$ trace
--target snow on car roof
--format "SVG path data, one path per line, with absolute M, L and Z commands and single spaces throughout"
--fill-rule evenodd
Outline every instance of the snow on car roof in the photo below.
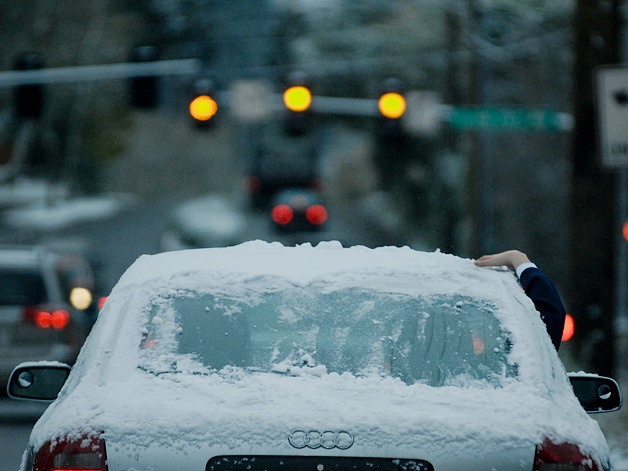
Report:
M 383 247 L 372 249 L 362 246 L 345 248 L 337 241 L 323 242 L 315 246 L 304 244 L 288 248 L 277 242 L 251 241 L 232 247 L 204 249 L 198 249 L 141 256 L 123 275 L 118 284 L 120 288 L 137 283 L 143 283 L 150 279 L 172 276 L 178 273 L 201 271 L 217 271 L 239 273 L 257 276 L 268 275 L 284 277 L 296 283 L 307 283 L 321 276 L 355 270 L 381 269 L 388 268 L 396 270 L 401 269 L 429 273 L 432 285 L 441 289 L 448 279 L 454 289 L 454 280 L 461 281 L 455 275 L 466 277 L 470 276 L 477 281 L 491 282 L 490 270 L 477 270 L 471 260 L 467 260 L 451 255 L 438 252 L 429 253 L 416 251 L 408 247 Z M 477 284 L 478 294 L 482 283 Z M 484 294 L 488 295 L 492 290 L 488 289 Z

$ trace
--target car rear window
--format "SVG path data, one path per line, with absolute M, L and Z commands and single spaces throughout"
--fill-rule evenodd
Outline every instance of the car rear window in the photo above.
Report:
M 462 296 L 443 295 L 415 296 L 355 288 L 327 292 L 319 287 L 292 286 L 284 289 L 240 293 L 236 296 L 179 291 L 175 294 L 154 299 L 149 311 L 147 327 L 142 344 L 142 368 L 154 374 L 170 372 L 200 374 L 231 367 L 289 375 L 347 373 L 359 376 L 379 375 L 396 377 L 408 384 L 421 383 L 437 386 L 479 380 L 498 386 L 503 378 L 514 375 L 514 368 L 508 363 L 509 339 L 494 314 L 494 307 L 484 301 Z
M 37 271 L 18 268 L 14 269 L 6 268 L 0 268 L 0 305 L 35 305 L 47 302 L 47 295 L 44 280 L 41 273 Z

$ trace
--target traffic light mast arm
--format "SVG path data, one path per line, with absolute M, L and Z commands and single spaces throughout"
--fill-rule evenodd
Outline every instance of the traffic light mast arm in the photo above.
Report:
M 0 87 L 10 87 L 19 85 L 36 84 L 61 83 L 104 80 L 139 77 L 150 75 L 156 76 L 171 75 L 191 75 L 198 74 L 201 70 L 201 61 L 197 59 L 182 59 L 180 60 L 168 60 L 137 63 L 125 63 L 69 67 L 22 71 L 8 71 L 0 72 Z

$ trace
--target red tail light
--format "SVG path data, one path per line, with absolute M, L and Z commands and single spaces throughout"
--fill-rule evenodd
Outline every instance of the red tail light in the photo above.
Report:
M 84 437 L 78 439 L 47 442 L 39 449 L 34 458 L 33 469 L 39 471 L 107 471 L 107 465 L 105 444 L 103 439 L 96 437 Z
M 322 205 L 316 204 L 307 208 L 306 213 L 306 217 L 308 221 L 312 224 L 316 225 L 320 225 L 324 224 L 327 220 L 328 216 L 326 208 Z
M 570 314 L 566 314 L 561 342 L 566 342 L 572 339 L 575 331 L 575 324 L 573 316 Z
M 24 321 L 35 324 L 38 327 L 43 329 L 52 328 L 56 330 L 63 330 L 69 323 L 71 319 L 70 313 L 64 309 L 48 309 L 35 306 L 25 307 L 23 313 Z
M 293 210 L 287 204 L 281 204 L 274 207 L 271 214 L 272 218 L 274 222 L 280 225 L 284 225 L 289 224 L 292 220 L 294 216 Z
M 537 447 L 533 471 L 552 471 L 560 469 L 562 471 L 603 471 L 591 458 L 582 452 L 576 444 L 567 443 L 555 444 L 547 438 L 543 444 Z
M 106 301 L 107 300 L 107 296 L 101 296 L 98 300 L 98 310 L 100 310 L 103 308 Z

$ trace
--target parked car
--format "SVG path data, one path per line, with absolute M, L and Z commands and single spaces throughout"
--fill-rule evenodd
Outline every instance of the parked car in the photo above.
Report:
M 90 319 L 83 311 L 91 305 L 90 290 L 93 279 L 89 278 L 90 272 L 80 257 L 59 254 L 41 247 L 13 246 L 0 248 L 0 383 L 4 391 L 10 373 L 18 363 L 31 360 L 54 360 L 73 363 L 89 331 Z M 71 298 L 78 307 L 72 305 Z M 80 294 L 75 288 L 81 288 Z M 90 297 L 88 306 L 86 297 Z
M 406 248 L 345 248 L 335 242 L 289 247 L 257 240 L 232 247 L 181 251 L 141 256 L 123 275 L 111 293 L 73 370 L 63 364 L 46 362 L 21 364 L 12 375 L 8 392 L 14 398 L 54 400 L 34 427 L 22 463 L 22 471 L 55 469 L 263 471 L 292 469 L 377 471 L 492 470 L 601 470 L 609 468 L 609 449 L 599 426 L 586 413 L 617 410 L 622 402 L 619 388 L 613 379 L 587 374 L 567 375 L 535 307 L 508 270 L 476 268 L 472 261 L 437 252 L 425 253 Z

